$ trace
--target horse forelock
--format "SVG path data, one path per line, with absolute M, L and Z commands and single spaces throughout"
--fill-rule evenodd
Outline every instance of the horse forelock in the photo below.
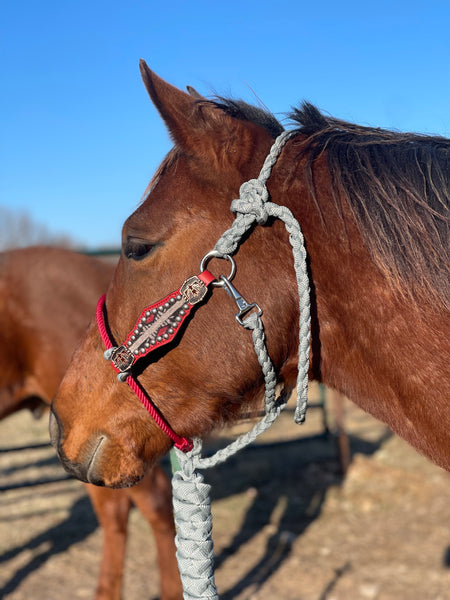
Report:
M 423 295 L 430 294 L 444 304 L 448 303 L 448 273 L 449 255 L 448 250 L 450 175 L 450 140 L 442 137 L 398 132 L 361 126 L 325 116 L 316 107 L 304 102 L 291 116 L 299 127 L 298 132 L 307 137 L 300 153 L 306 158 L 305 167 L 311 192 L 315 198 L 312 170 L 315 160 L 325 151 L 333 188 L 334 202 L 339 203 L 337 190 L 348 203 L 357 223 L 364 241 L 376 263 L 399 285 L 406 285 L 409 291 Z

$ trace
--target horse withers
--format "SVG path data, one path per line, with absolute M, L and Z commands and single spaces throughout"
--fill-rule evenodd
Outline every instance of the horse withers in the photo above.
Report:
M 63 249 L 42 247 L 34 247 L 0 253 L 0 360 L 2 367 L 0 377 L 0 419 L 25 407 L 39 414 L 44 406 L 49 406 L 69 362 L 71 354 L 84 333 L 99 296 L 107 290 L 115 267 L 106 262 Z M 87 490 L 103 532 L 103 553 L 96 595 L 96 600 L 119 600 L 121 596 L 128 515 L 132 504 L 136 505 L 152 527 L 157 545 L 161 585 L 161 598 L 168 600 L 181 599 L 182 591 L 175 559 L 174 528 L 171 506 L 171 488 L 165 473 L 157 466 L 147 472 L 138 486 L 124 490 L 113 490 L 87 485 Z M 76 411 L 76 399 L 71 399 L 68 409 Z
M 444 138 L 400 133 L 363 127 L 325 116 L 306 102 L 292 116 L 296 130 L 282 150 L 267 185 L 271 201 L 288 207 L 300 224 L 306 243 L 312 300 L 310 377 L 338 390 L 380 420 L 441 467 L 450 470 L 450 385 L 448 375 L 450 352 L 450 324 L 448 306 L 448 218 L 450 142 Z M 165 122 L 175 144 L 151 181 L 144 201 L 124 224 L 121 256 L 100 317 L 119 346 L 127 339 L 143 310 L 175 290 L 191 275 L 198 275 L 200 263 L 234 219 L 229 207 L 243 182 L 256 177 L 275 139 L 284 130 L 272 115 L 243 103 L 221 99 L 211 101 L 188 95 L 158 78 L 143 61 L 140 68 L 148 93 Z M 181 336 L 140 360 L 130 369 L 161 419 L 181 439 L 207 435 L 215 427 L 234 421 L 244 411 L 260 402 L 263 381 L 249 333 L 234 321 L 235 307 L 221 289 L 213 288 L 206 300 L 195 308 L 184 323 Z M 170 448 L 173 440 L 163 431 L 125 383 L 116 382 L 116 370 L 103 358 L 104 345 L 96 324 L 92 324 L 74 357 L 52 406 L 51 428 L 53 441 L 67 470 L 83 480 L 114 487 L 131 485 L 139 481 L 150 465 Z M 233 285 L 261 307 L 268 348 L 280 383 L 292 390 L 297 375 L 298 297 L 288 237 L 281 222 L 272 220 L 252 229 L 234 256 L 237 267 Z M 207 266 L 216 278 L 228 272 L 228 263 L 215 257 Z

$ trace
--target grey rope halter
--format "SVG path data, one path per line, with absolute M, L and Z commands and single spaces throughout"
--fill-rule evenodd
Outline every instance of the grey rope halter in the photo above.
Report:
M 265 415 L 251 430 L 209 458 L 201 458 L 202 442 L 196 438 L 192 452 L 185 453 L 175 448 L 171 451 L 179 465 L 172 478 L 174 515 L 177 529 L 176 542 L 178 563 L 184 591 L 184 600 L 218 599 L 214 578 L 213 563 L 212 520 L 209 493 L 210 487 L 196 470 L 210 467 L 221 463 L 252 442 L 273 424 L 288 400 L 283 395 L 276 400 L 276 373 L 267 351 L 263 325 L 259 314 L 253 312 L 239 323 L 251 331 L 256 354 L 264 375 L 265 385 Z M 258 178 L 245 182 L 240 189 L 240 198 L 232 202 L 231 209 L 237 215 L 230 229 L 225 232 L 217 242 L 211 255 L 225 258 L 235 253 L 244 234 L 256 224 L 264 224 L 270 216 L 283 221 L 289 234 L 289 238 L 293 253 L 294 265 L 298 287 L 300 311 L 297 392 L 297 405 L 294 418 L 297 423 L 304 422 L 307 404 L 310 334 L 310 307 L 309 286 L 304 239 L 299 225 L 289 209 L 270 202 L 266 183 L 285 143 L 294 132 L 283 132 L 275 141 L 265 161 Z

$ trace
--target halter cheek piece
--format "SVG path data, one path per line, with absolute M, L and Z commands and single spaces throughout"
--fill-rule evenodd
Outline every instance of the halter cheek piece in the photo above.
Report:
M 109 361 L 116 372 L 118 380 L 122 382 L 126 381 L 159 427 L 169 436 L 177 448 L 185 452 L 190 451 L 193 446 L 192 441 L 175 433 L 158 409 L 133 376 L 131 370 L 138 361 L 160 347 L 171 342 L 177 335 L 194 306 L 205 300 L 209 284 L 224 288 L 235 301 L 239 309 L 236 318 L 240 324 L 244 325 L 242 318 L 255 308 L 260 316 L 262 313 L 257 304 L 249 304 L 230 283 L 235 273 L 235 263 L 230 255 L 221 256 L 215 250 L 205 256 L 201 263 L 201 274 L 189 277 L 179 288 L 153 304 L 144 308 L 134 326 L 120 346 L 115 346 L 107 330 L 105 323 L 105 294 L 100 298 L 97 305 L 96 316 L 97 325 L 105 347 L 104 357 Z M 219 281 L 205 268 L 210 259 L 215 257 L 227 259 L 231 264 L 231 271 L 228 277 L 221 275 Z

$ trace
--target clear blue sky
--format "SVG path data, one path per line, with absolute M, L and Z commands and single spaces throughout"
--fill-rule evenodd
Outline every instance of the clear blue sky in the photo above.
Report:
M 141 83 L 137 61 L 142 57 L 161 76 L 183 89 L 188 83 L 206 95 L 215 92 L 254 101 L 254 94 L 280 118 L 302 99 L 307 99 L 334 116 L 369 125 L 450 136 L 450 0 L 406 1 L 402 0 L 310 2 L 299 0 L 229 0 L 225 2 L 174 0 L 85 1 L 5 0 L 0 5 L 0 205 L 27 213 L 56 233 L 69 233 L 81 246 L 119 246 L 122 223 L 137 205 L 150 177 L 170 146 L 169 138 Z

